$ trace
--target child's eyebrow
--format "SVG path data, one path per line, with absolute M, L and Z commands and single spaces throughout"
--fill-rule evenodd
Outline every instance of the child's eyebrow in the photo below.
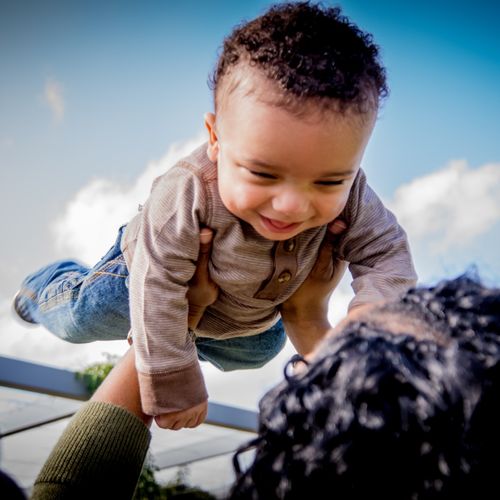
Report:
M 264 168 L 277 168 L 277 169 L 281 168 L 276 165 L 272 165 L 269 163 L 253 158 L 245 158 L 244 160 L 243 158 L 243 163 L 250 164 L 254 166 L 256 166 Z
M 258 159 L 252 158 L 243 159 L 243 163 L 263 168 L 281 170 L 286 170 L 286 167 L 277 165 L 273 165 Z M 357 172 L 357 168 L 350 168 L 340 171 L 334 171 L 326 172 L 320 175 L 321 178 L 350 176 Z
M 321 175 L 320 177 L 326 177 L 324 178 L 333 177 L 345 177 L 350 176 L 357 172 L 357 169 L 349 169 L 345 170 L 332 172 L 328 172 Z

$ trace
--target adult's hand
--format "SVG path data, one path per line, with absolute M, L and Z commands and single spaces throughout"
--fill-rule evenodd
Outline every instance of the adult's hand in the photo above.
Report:
M 218 287 L 210 278 L 208 267 L 212 247 L 213 233 L 211 229 L 207 228 L 202 228 L 200 234 L 200 247 L 196 270 L 192 278 L 188 284 L 189 288 L 186 296 L 189 302 L 188 325 L 192 329 L 196 328 L 204 313 L 205 309 L 217 300 L 218 292 Z
M 287 314 L 292 314 L 303 319 L 317 319 L 325 314 L 331 294 L 338 284 L 344 273 L 347 266 L 345 262 L 335 257 L 334 249 L 339 237 L 346 229 L 346 224 L 342 219 L 337 219 L 329 224 L 328 230 L 320 247 L 316 262 L 306 280 L 288 300 L 281 305 L 281 312 Z
M 316 262 L 306 280 L 288 300 L 281 305 L 281 313 L 286 332 L 292 343 L 299 354 L 308 355 L 331 327 L 328 318 L 328 307 L 330 296 L 340 281 L 347 267 L 347 263 L 335 257 L 334 249 L 339 237 L 347 228 L 346 223 L 340 219 L 336 219 L 329 224 L 328 230 L 321 245 Z

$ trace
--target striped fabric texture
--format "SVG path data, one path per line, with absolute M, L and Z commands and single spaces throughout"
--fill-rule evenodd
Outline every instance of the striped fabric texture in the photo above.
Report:
M 122 241 L 122 248 L 130 273 L 130 294 L 131 322 L 144 410 L 153 415 L 191 407 L 207 399 L 207 393 L 199 365 L 193 336 L 188 333 L 187 319 L 188 305 L 186 300 L 187 284 L 194 272 L 199 249 L 199 227 L 208 226 L 214 231 L 213 244 L 209 272 L 220 289 L 218 300 L 208 308 L 194 335 L 219 339 L 258 334 L 267 330 L 279 319 L 278 307 L 303 283 L 315 262 L 319 247 L 326 231 L 326 226 L 310 229 L 287 241 L 277 242 L 263 238 L 250 225 L 231 214 L 222 203 L 217 188 L 217 166 L 206 156 L 206 143 L 155 180 L 149 199 L 127 227 Z M 360 170 L 351 190 L 350 197 L 342 215 L 348 226 L 346 233 L 340 238 L 335 253 L 337 257 L 348 262 L 355 296 L 349 307 L 397 296 L 417 282 L 405 232 L 367 184 L 364 172 Z

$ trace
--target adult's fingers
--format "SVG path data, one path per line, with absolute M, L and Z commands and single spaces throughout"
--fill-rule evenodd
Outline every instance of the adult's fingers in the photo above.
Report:
M 212 244 L 213 234 L 212 230 L 209 228 L 202 228 L 200 232 L 200 246 L 196 269 L 195 273 L 194 278 L 197 282 L 209 282 L 208 262 L 209 263 Z
M 214 303 L 218 296 L 218 286 L 211 280 L 209 272 L 209 263 L 213 237 L 213 231 L 209 228 L 202 228 L 200 232 L 200 248 L 195 270 L 194 274 L 188 284 L 187 298 L 189 303 L 188 322 L 188 327 L 195 329 L 203 315 L 206 307 Z
M 325 237 L 320 247 L 317 259 L 315 263 L 311 272 L 316 276 L 320 278 L 329 280 L 333 273 L 333 244 L 330 238 Z
M 213 234 L 211 229 L 206 227 L 201 229 L 200 234 L 200 247 L 195 272 L 190 281 L 190 289 L 194 288 L 195 285 L 201 285 L 205 286 L 209 283 L 211 288 L 215 287 L 212 281 L 211 281 L 208 268 L 212 246 Z M 194 297 L 195 291 L 193 291 L 193 299 Z M 202 292 L 206 292 L 206 290 L 202 290 Z
M 347 227 L 347 223 L 342 219 L 340 218 L 336 218 L 336 219 L 329 223 L 328 226 L 328 233 L 332 235 L 337 236 L 341 234 L 346 231 Z
M 209 250 L 210 250 L 211 242 L 213 237 L 213 233 L 211 229 L 207 227 L 203 227 L 200 231 L 200 251 Z
M 337 243 L 339 236 L 347 230 L 347 224 L 342 218 L 337 218 L 328 224 L 328 230 L 321 244 L 316 262 L 311 271 L 311 275 L 324 281 L 329 281 L 333 279 L 334 275 L 337 275 L 336 282 L 338 282 L 345 270 L 346 266 L 344 262 L 335 257 L 335 246 Z

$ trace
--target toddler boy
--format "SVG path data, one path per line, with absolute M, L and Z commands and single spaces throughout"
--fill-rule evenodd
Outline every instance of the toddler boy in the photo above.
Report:
M 334 257 L 349 262 L 355 296 L 349 308 L 394 297 L 415 284 L 416 279 L 405 233 L 367 184 L 360 163 L 375 122 L 379 103 L 386 93 L 385 72 L 378 60 L 378 50 L 369 37 L 333 8 L 324 8 L 306 3 L 282 4 L 270 8 L 265 14 L 236 28 L 226 40 L 213 77 L 215 112 L 204 115 L 209 140 L 155 181 L 149 198 L 137 216 L 120 230 L 117 242 L 100 263 L 90 270 L 72 261 L 57 262 L 26 278 L 14 302 L 17 313 L 28 321 L 40 323 L 59 336 L 74 343 L 125 337 L 130 329 L 134 344 L 143 410 L 149 415 L 167 416 L 163 426 L 173 428 L 197 426 L 206 410 L 207 395 L 198 359 L 207 360 L 224 370 L 261 366 L 278 353 L 285 341 L 279 310 L 306 279 L 315 262 L 329 223 L 340 217 L 348 227 L 336 245 Z M 199 249 L 199 234 L 202 227 L 212 228 L 214 235 L 209 271 L 220 292 L 216 301 L 208 306 L 195 330 L 188 329 L 187 285 L 194 272 Z M 318 340 L 314 320 L 309 329 L 301 327 L 301 349 L 305 355 Z

